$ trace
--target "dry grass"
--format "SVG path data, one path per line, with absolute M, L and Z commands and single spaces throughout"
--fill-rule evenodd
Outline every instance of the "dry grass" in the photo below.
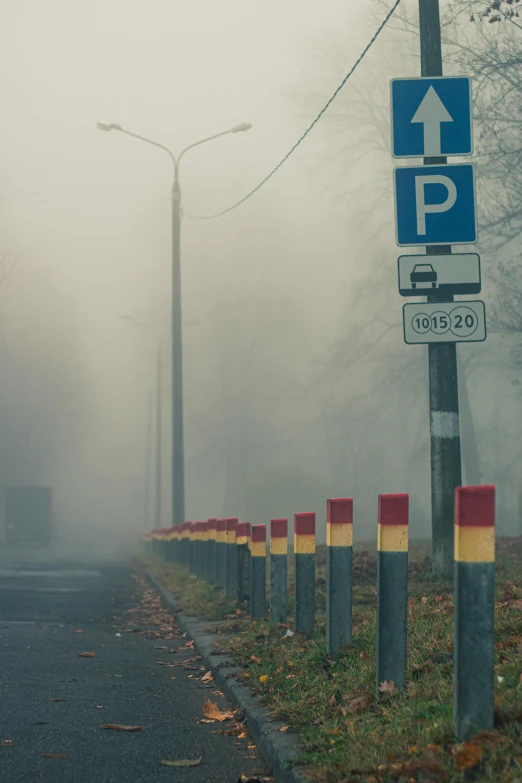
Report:
M 375 558 L 361 552 L 355 556 L 354 618 L 354 641 L 337 662 L 325 653 L 324 604 L 324 567 L 317 567 L 318 623 L 314 639 L 307 641 L 295 635 L 285 639 L 286 627 L 246 622 L 243 630 L 223 639 L 223 645 L 232 650 L 254 692 L 260 695 L 267 708 L 296 731 L 309 763 L 317 770 L 317 779 L 329 783 L 407 781 L 456 783 L 465 780 L 510 783 L 522 782 L 522 582 L 518 563 L 522 550 L 519 540 L 502 540 L 498 546 L 496 604 L 496 730 L 482 735 L 464 746 L 455 744 L 452 731 L 453 625 L 452 583 L 432 574 L 429 562 L 422 558 L 411 561 L 410 578 L 408 687 L 405 692 L 386 695 L 375 702 Z M 222 594 L 181 572 L 156 561 L 152 567 L 164 584 L 174 588 L 183 605 L 195 613 L 215 620 L 234 609 L 223 601 Z

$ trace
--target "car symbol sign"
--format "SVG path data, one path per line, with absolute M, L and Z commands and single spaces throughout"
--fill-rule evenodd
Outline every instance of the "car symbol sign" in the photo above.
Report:
M 466 253 L 462 254 L 420 255 L 403 255 L 398 258 L 398 273 L 399 293 L 403 296 L 425 296 L 435 292 L 439 295 L 455 295 L 478 294 L 481 290 L 480 256 L 475 253 Z

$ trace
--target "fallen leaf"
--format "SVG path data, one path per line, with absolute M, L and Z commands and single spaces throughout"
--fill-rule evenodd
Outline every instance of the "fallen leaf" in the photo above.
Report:
M 378 690 L 382 693 L 387 693 L 391 694 L 395 693 L 396 689 L 395 683 L 392 681 L 383 681 L 380 685 Z
M 279 732 L 284 733 L 288 731 L 289 727 L 287 726 L 282 726 L 279 730 Z
M 83 657 L 90 658 L 96 657 L 96 653 L 92 652 L 83 652 L 79 654 L 79 657 Z
M 201 679 L 202 684 L 203 683 L 207 683 L 213 681 L 214 677 L 213 679 L 212 671 L 208 671 Z
M 216 722 L 214 719 L 207 719 L 205 718 L 198 721 L 198 724 L 212 724 Z
M 334 694 L 330 697 L 329 701 L 329 705 L 333 705 L 335 704 L 337 699 L 335 694 Z
M 64 700 L 60 698 L 54 698 L 49 701 L 53 702 L 63 702 Z
M 427 748 L 423 753 L 421 757 L 416 757 L 411 759 L 402 767 L 402 771 L 411 776 L 415 776 L 411 779 L 416 779 L 416 773 L 433 773 L 440 772 L 442 767 L 440 755 L 432 749 Z
M 42 753 L 37 754 L 41 757 L 46 757 L 50 758 L 61 759 L 68 758 L 68 756 L 63 754 L 43 753 Z
M 84 630 L 82 629 L 77 629 L 73 632 L 78 633 L 84 633 Z
M 483 751 L 482 747 L 474 743 L 468 742 L 463 744 L 462 749 L 463 750 L 456 754 L 456 759 L 455 761 L 457 770 L 462 771 L 477 765 L 483 759 Z
M 428 598 L 426 597 L 422 597 L 421 600 L 422 603 L 425 604 L 428 602 Z
M 435 664 L 429 658 L 423 662 L 419 664 L 413 664 L 412 668 L 415 675 L 418 677 L 422 674 L 433 669 Z
M 103 724 L 101 729 L 109 730 L 129 732 L 136 732 L 142 730 L 142 726 L 128 726 L 117 724 Z
M 232 712 L 224 712 L 220 711 L 216 704 L 212 703 L 208 698 L 203 707 L 203 714 L 208 718 L 214 720 L 223 721 L 228 720 L 233 718 L 234 716 Z
M 253 655 L 252 655 L 249 660 L 253 662 L 258 664 L 261 663 L 261 658 L 257 656 Z
M 367 652 L 363 651 L 364 652 L 361 652 L 359 656 L 361 660 L 367 660 L 371 657 L 370 656 Z
M 364 696 L 356 698 L 349 702 L 346 708 L 348 713 L 353 714 L 359 711 L 363 711 L 369 708 L 374 702 L 373 697 L 368 694 Z
M 7 740 L 7 741 L 0 742 L 0 748 L 5 747 L 13 747 L 15 746 L 13 742 L 11 740 Z
M 235 611 L 235 614 L 238 616 L 242 614 L 242 612 L 238 607 Z
M 261 683 L 265 683 L 268 678 L 268 675 L 261 675 L 259 679 Z
M 193 760 L 184 759 L 180 760 L 161 760 L 160 764 L 167 766 L 176 767 L 194 767 L 200 765 L 202 760 L 202 756 L 197 759 Z
M 242 739 L 246 737 L 246 733 L 244 732 L 242 732 L 242 733 L 238 735 L 238 739 Z

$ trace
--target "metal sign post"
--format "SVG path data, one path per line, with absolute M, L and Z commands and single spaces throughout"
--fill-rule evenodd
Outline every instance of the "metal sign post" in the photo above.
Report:
M 471 81 L 465 77 L 442 77 L 442 63 L 439 0 L 419 0 L 421 71 L 421 78 L 391 80 L 392 155 L 396 158 L 423 158 L 424 166 L 403 166 L 396 168 L 394 174 L 397 245 L 407 247 L 426 246 L 426 254 L 399 257 L 399 293 L 403 296 L 427 296 L 427 302 L 405 304 L 403 308 L 404 339 L 407 344 L 428 344 L 429 376 L 433 564 L 435 572 L 451 574 L 453 570 L 453 509 L 454 489 L 462 483 L 456 343 L 486 340 L 485 306 L 481 301 L 454 302 L 454 295 L 479 293 L 481 289 L 480 260 L 477 254 L 459 254 L 452 257 L 452 244 L 474 244 L 477 238 L 474 167 L 471 163 L 448 164 L 446 155 L 465 156 L 473 153 Z

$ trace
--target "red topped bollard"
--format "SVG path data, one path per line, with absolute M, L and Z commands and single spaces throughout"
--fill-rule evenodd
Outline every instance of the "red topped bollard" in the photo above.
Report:
M 480 486 L 456 487 L 455 492 L 455 561 L 454 592 L 455 614 L 454 649 L 454 722 L 455 734 L 459 740 L 466 740 L 480 731 L 492 729 L 494 724 L 494 594 L 495 572 L 495 487 L 491 485 Z
M 378 497 L 377 591 L 377 646 L 376 689 L 377 697 L 381 695 L 380 688 L 383 682 L 393 682 L 396 688 L 400 690 L 404 689 L 406 681 L 407 651 L 408 568 L 408 528 L 409 498 L 407 494 L 385 494 Z

